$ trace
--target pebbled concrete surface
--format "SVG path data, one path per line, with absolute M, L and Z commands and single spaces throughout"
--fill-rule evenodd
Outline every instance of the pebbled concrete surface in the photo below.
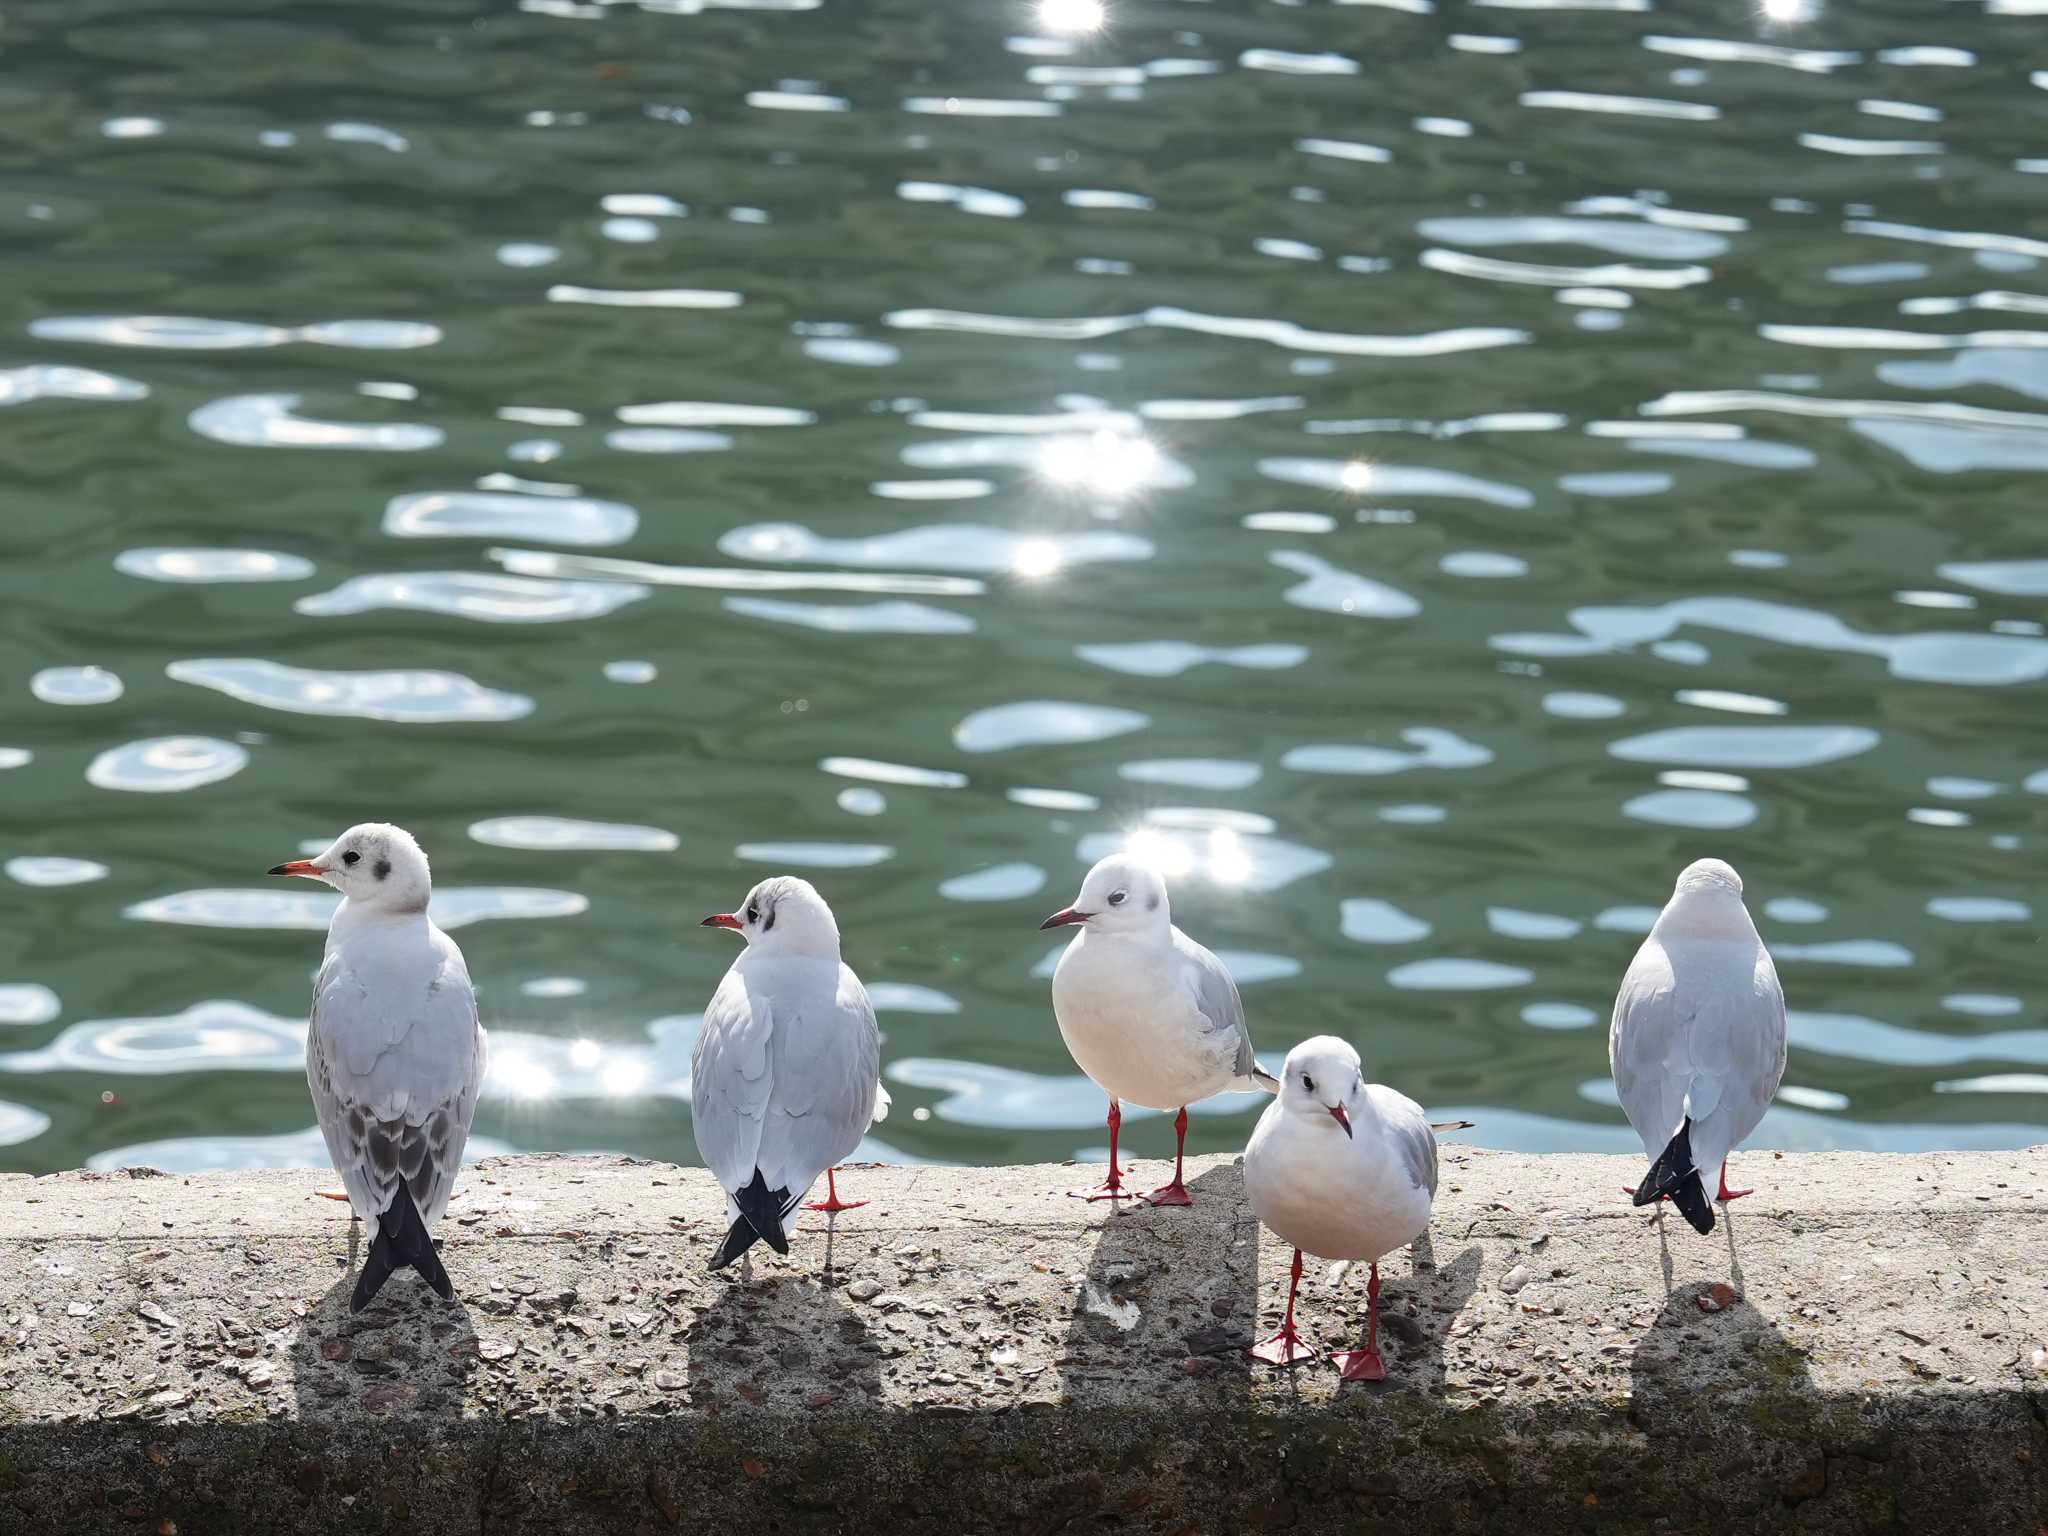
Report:
M 703 1172 L 610 1159 L 502 1158 L 472 1169 L 442 1231 L 455 1304 L 400 1275 L 360 1318 L 346 1314 L 354 1226 L 310 1173 L 0 1177 L 0 1532 L 602 1532 L 1337 1531 L 2038 1531 L 2048 1524 L 2048 1147 L 2010 1154 L 1737 1154 L 1732 1176 L 1757 1188 L 1709 1239 L 1631 1210 L 1618 1188 L 1641 1171 L 1628 1159 L 1448 1150 L 1431 1236 L 1383 1267 L 1388 1383 L 1341 1388 L 1325 1362 L 1282 1373 L 1246 1364 L 1239 1347 L 1276 1326 L 1289 1254 L 1251 1220 L 1234 1158 L 1191 1161 L 1192 1209 L 1089 1206 L 1060 1193 L 1087 1178 L 1077 1167 L 856 1169 L 841 1184 L 865 1209 L 804 1221 L 787 1260 L 758 1249 L 750 1280 L 702 1269 L 721 1227 L 718 1192 Z M 1301 1320 L 1318 1345 L 1350 1348 L 1364 1328 L 1364 1272 L 1338 1286 L 1311 1260 Z

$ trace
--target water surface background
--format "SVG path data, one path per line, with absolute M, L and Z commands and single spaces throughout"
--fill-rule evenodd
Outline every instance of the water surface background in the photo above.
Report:
M 1066 34 L 1018 3 L 261 4 L 16 0 L 0 25 L 0 1165 L 226 1166 L 315 1159 L 301 1022 L 329 898 L 260 874 L 361 818 L 401 820 L 425 842 L 497 1046 L 479 1144 L 694 1159 L 685 1094 L 695 1018 L 733 944 L 694 925 L 772 871 L 803 871 L 827 893 L 881 1010 L 895 1110 L 877 1153 L 974 1162 L 1064 1157 L 1101 1146 L 1102 1100 L 1068 1062 L 1049 1014 L 1047 912 L 1067 903 L 1087 862 L 1137 834 L 1174 869 L 1174 914 L 1237 970 L 1262 1049 L 1332 1030 L 1359 1043 L 1371 1073 L 1519 1148 L 1631 1146 L 1606 1079 L 1605 1019 L 1619 975 L 1682 864 L 1709 852 L 1737 863 L 1794 1007 L 1787 1087 L 1757 1141 L 1776 1146 L 2003 1147 L 2048 1139 L 2048 979 L 2035 877 L 2047 822 L 2048 84 L 2038 5 L 1437 4 L 1287 6 L 1116 2 L 1099 34 Z M 1240 1147 L 1255 1103 L 1204 1105 L 1192 1144 Z M 1156 1119 L 1129 1139 L 1144 1156 L 1171 1149 Z

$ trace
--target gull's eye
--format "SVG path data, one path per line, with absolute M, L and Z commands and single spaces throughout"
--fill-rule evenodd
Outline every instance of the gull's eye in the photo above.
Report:
M 1122 905 L 1127 897 L 1127 892 L 1119 890 L 1110 894 L 1107 899 L 1109 905 L 1113 907 Z
M 1309 1092 L 1313 1093 L 1315 1090 L 1315 1084 L 1313 1078 L 1305 1072 L 1302 1077 L 1303 1087 Z
M 759 910 L 757 905 L 750 904 L 746 911 L 746 919 L 749 924 L 757 923 L 759 920 Z
M 345 865 L 352 867 L 360 861 L 361 854 L 353 850 L 343 853 L 342 860 Z

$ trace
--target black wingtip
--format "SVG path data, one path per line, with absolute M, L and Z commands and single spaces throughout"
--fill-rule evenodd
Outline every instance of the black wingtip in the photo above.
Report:
M 750 1182 L 732 1196 L 740 1212 L 711 1262 L 711 1269 L 722 1268 L 744 1253 L 757 1240 L 765 1240 L 777 1253 L 787 1254 L 790 1245 L 783 1227 L 783 1217 L 792 1205 L 787 1188 L 768 1190 L 763 1174 L 757 1167 Z
M 386 1211 L 379 1218 L 378 1231 L 351 1297 L 351 1312 L 360 1312 L 373 1300 L 391 1274 L 404 1265 L 409 1265 L 444 1299 L 453 1299 L 454 1288 L 408 1190 L 401 1180 Z
M 1703 1235 L 1712 1233 L 1715 1218 L 1706 1197 L 1690 1144 L 1690 1116 L 1682 1119 L 1680 1126 L 1638 1185 L 1632 1201 L 1636 1207 L 1648 1205 L 1663 1197 L 1669 1197 L 1692 1226 Z
M 723 1241 L 710 1260 L 708 1268 L 713 1271 L 721 1270 L 743 1255 L 758 1239 L 758 1235 L 744 1217 L 739 1217 L 734 1220 Z

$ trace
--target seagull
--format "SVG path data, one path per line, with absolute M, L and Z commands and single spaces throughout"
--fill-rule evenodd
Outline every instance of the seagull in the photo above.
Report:
M 1109 1172 L 1102 1187 L 1069 1192 L 1083 1200 L 1116 1199 L 1125 1193 L 1117 1153 L 1122 1099 L 1162 1111 L 1178 1108 L 1176 1166 L 1171 1183 L 1140 1197 L 1157 1206 L 1193 1203 L 1182 1179 L 1188 1104 L 1225 1090 L 1278 1092 L 1278 1082 L 1257 1063 L 1237 986 L 1221 960 L 1172 924 L 1164 880 L 1149 864 L 1128 855 L 1111 855 L 1090 868 L 1073 905 L 1052 914 L 1039 927 L 1081 927 L 1060 957 L 1051 985 L 1057 1026 L 1076 1064 L 1108 1094 Z
M 1389 1087 L 1364 1082 L 1359 1053 L 1340 1038 L 1320 1035 L 1300 1043 L 1286 1057 L 1278 1098 L 1264 1110 L 1247 1146 L 1242 1164 L 1247 1195 L 1259 1220 L 1294 1247 L 1286 1315 L 1279 1333 L 1247 1350 L 1253 1358 L 1276 1365 L 1294 1365 L 1316 1356 L 1295 1327 L 1294 1312 L 1306 1251 L 1329 1260 L 1371 1262 L 1367 1347 L 1332 1357 L 1345 1381 L 1383 1381 L 1387 1371 L 1377 1348 L 1378 1258 L 1419 1237 L 1428 1225 L 1438 1177 L 1436 1130 L 1469 1129 L 1471 1121 L 1432 1125 L 1419 1105 Z
M 394 1270 L 409 1264 L 445 1299 L 454 1291 L 429 1234 L 450 1201 L 485 1073 L 486 1038 L 461 950 L 428 916 L 431 882 L 428 860 L 411 834 L 392 824 L 368 823 L 351 827 L 317 857 L 278 864 L 268 874 L 313 878 L 340 890 L 344 899 L 333 915 L 315 988 L 307 1041 L 307 1076 L 319 1126 L 354 1213 L 367 1224 L 372 1241 L 351 1299 L 351 1310 L 362 1311 Z
M 729 968 L 708 1005 L 693 1053 L 690 1097 L 696 1141 L 702 1158 L 727 1193 L 728 1230 L 709 1267 L 721 1269 L 763 1238 L 779 1253 L 788 1253 L 785 1221 L 824 1173 L 829 1197 L 806 1208 L 831 1214 L 866 1204 L 837 1197 L 834 1167 L 854 1151 L 871 1124 L 886 1118 L 891 1098 L 880 1082 L 880 1038 L 874 1009 L 858 977 L 840 958 L 840 934 L 830 907 L 808 881 L 777 875 L 754 886 L 739 913 L 715 914 L 701 924 L 742 933 L 748 946 Z
M 1624 977 L 1611 1021 L 1610 1060 L 1619 1100 L 1652 1162 L 1648 1174 L 1631 1193 L 1638 1207 L 1668 1196 L 1701 1235 L 1713 1231 L 1714 1215 L 1704 1191 L 1703 1170 L 1719 1168 L 1718 1200 L 1724 1202 L 1754 1192 L 1727 1188 L 1726 1157 L 1758 1124 L 1780 1085 L 1786 1063 L 1786 1012 L 1780 978 L 1742 900 L 1743 883 L 1731 865 L 1713 858 L 1688 865 Z

